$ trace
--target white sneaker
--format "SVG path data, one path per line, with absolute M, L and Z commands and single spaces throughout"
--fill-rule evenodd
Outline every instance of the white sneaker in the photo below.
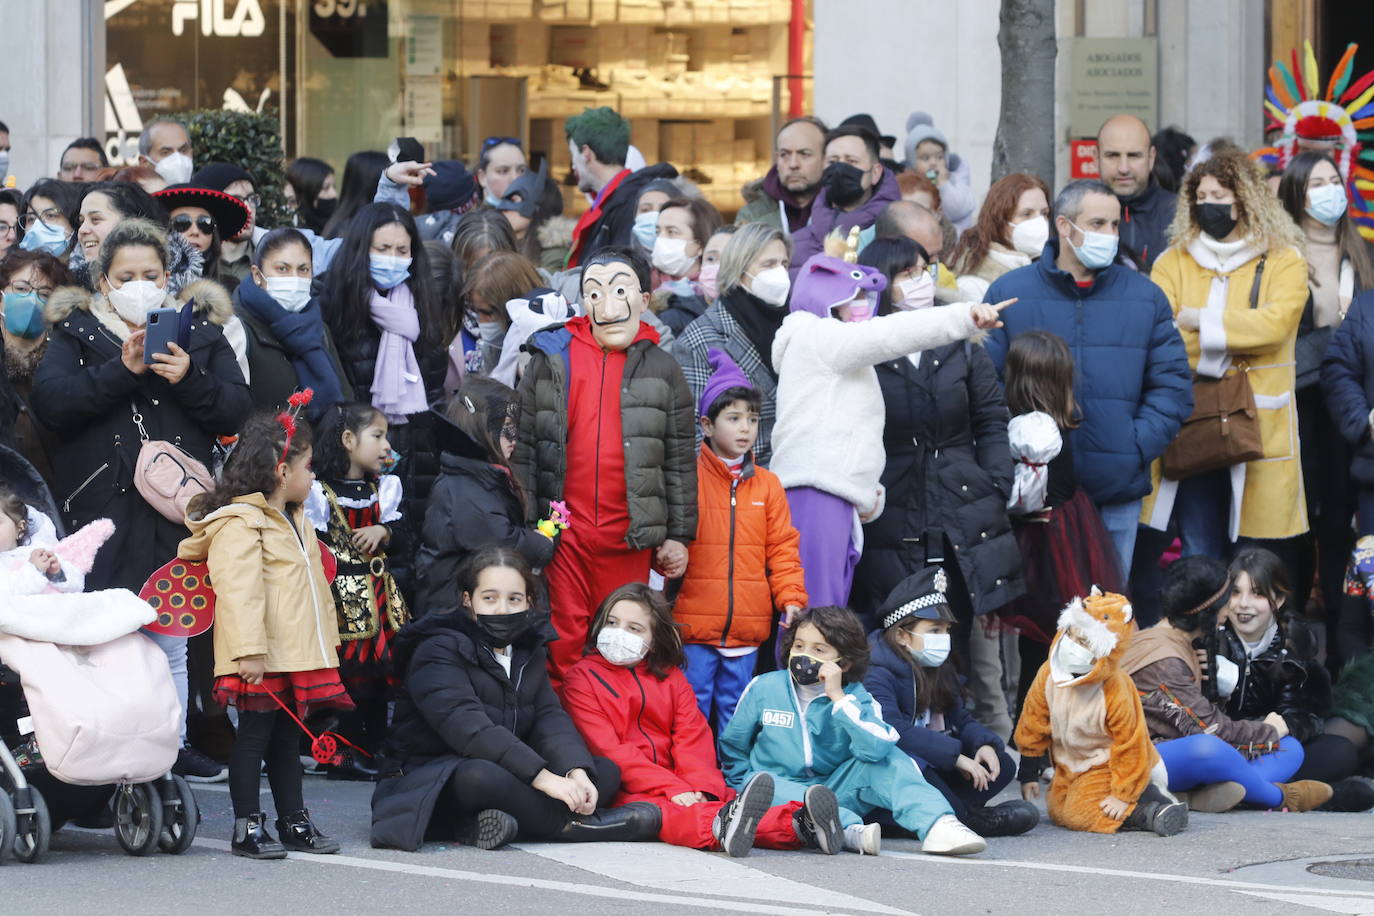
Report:
M 951 813 L 937 819 L 927 832 L 922 842 L 922 853 L 939 855 L 966 855 L 979 853 L 985 850 L 987 845 L 984 839 L 961 822 Z
M 879 855 L 881 846 L 881 829 L 879 824 L 875 823 L 851 825 L 844 828 L 844 849 L 863 855 Z

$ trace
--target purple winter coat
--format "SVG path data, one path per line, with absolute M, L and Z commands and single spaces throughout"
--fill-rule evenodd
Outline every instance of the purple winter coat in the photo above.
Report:
M 791 274 L 794 280 L 802 264 L 811 256 L 822 251 L 825 237 L 836 228 L 847 234 L 854 225 L 864 230 L 872 225 L 889 203 L 901 199 L 901 193 L 894 174 L 889 169 L 884 169 L 883 176 L 872 197 L 860 207 L 848 212 L 833 208 L 828 205 L 825 187 L 820 190 L 813 204 L 809 223 L 794 235 Z

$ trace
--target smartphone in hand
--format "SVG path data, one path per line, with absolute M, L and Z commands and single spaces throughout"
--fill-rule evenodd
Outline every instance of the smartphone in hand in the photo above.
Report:
M 172 308 L 160 308 L 151 310 L 148 314 L 144 344 L 144 361 L 147 366 L 155 363 L 154 356 L 159 353 L 170 355 L 169 343 L 176 342 L 183 350 L 188 347 L 194 310 L 194 299 L 184 305 L 180 310 Z

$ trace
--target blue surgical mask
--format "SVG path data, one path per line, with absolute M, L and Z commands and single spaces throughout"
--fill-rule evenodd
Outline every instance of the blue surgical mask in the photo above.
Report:
M 1083 266 L 1091 270 L 1099 270 L 1110 266 L 1114 261 L 1117 253 L 1119 240 L 1117 235 L 1083 230 L 1071 221 L 1072 225 L 1084 234 L 1084 241 L 1081 247 L 1075 246 L 1069 241 L 1070 246 Z
M 658 211 L 650 211 L 636 215 L 632 231 L 635 242 L 645 251 L 653 251 L 657 234 L 657 227 L 659 216 Z
M 4 320 L 5 329 L 13 336 L 25 339 L 35 339 L 41 336 L 46 327 L 43 315 L 44 304 L 36 292 L 32 291 L 24 294 L 8 292 L 3 294 Z
M 1307 214 L 1325 226 L 1335 226 L 1347 212 L 1348 201 L 1345 189 L 1339 184 L 1326 184 L 1308 191 Z
M 26 232 L 19 245 L 21 249 L 29 251 L 42 251 L 59 257 L 67 248 L 70 237 L 70 233 L 64 234 L 62 230 L 47 224 L 41 220 L 37 220 Z
M 947 633 L 942 634 L 938 633 L 928 632 L 922 636 L 923 647 L 919 650 L 909 650 L 914 659 L 920 667 L 935 668 L 943 664 L 949 657 L 951 650 L 951 636 Z
M 400 257 L 376 254 L 370 254 L 369 259 L 369 268 L 371 279 L 376 286 L 383 290 L 390 290 L 406 280 L 410 274 L 412 259 L 408 257 Z
M 501 203 L 501 199 L 487 190 L 484 194 L 484 201 L 488 207 L 498 208 Z

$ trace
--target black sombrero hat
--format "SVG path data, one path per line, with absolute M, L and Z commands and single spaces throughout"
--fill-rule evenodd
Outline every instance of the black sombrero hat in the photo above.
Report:
M 172 185 L 154 194 L 169 214 L 176 209 L 190 206 L 199 207 L 207 211 L 215 221 L 220 239 L 229 239 L 241 232 L 251 217 L 248 208 L 242 201 L 221 191 L 193 184 Z

